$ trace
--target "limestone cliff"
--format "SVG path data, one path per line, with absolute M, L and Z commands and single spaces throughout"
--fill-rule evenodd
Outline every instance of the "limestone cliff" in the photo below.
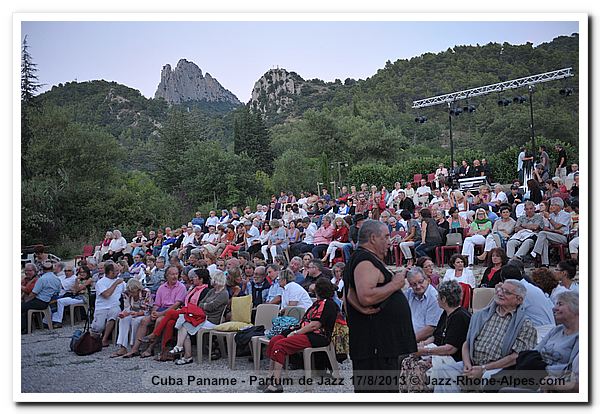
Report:
M 226 89 L 214 78 L 209 73 L 203 74 L 201 69 L 194 63 L 181 58 L 174 71 L 168 63 L 162 68 L 161 75 L 161 80 L 155 94 L 155 98 L 161 97 L 171 104 L 178 104 L 191 101 L 226 102 L 235 105 L 240 105 L 241 103 L 233 93 Z
M 281 113 L 287 109 L 294 101 L 295 96 L 299 95 L 302 87 L 305 82 L 299 75 L 294 72 L 288 72 L 284 69 L 271 69 L 262 76 L 255 84 L 252 91 L 252 95 L 250 105 L 252 109 L 265 113 L 274 112 Z

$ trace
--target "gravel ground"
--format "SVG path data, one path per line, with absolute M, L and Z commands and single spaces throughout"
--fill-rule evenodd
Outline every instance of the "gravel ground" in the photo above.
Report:
M 70 339 L 74 329 L 84 327 L 81 321 L 75 328 L 68 325 L 54 331 L 35 329 L 31 335 L 22 335 L 21 340 L 22 359 L 21 364 L 22 375 L 21 392 L 26 393 L 133 393 L 156 392 L 256 392 L 257 381 L 252 379 L 258 375 L 253 369 L 253 364 L 245 357 L 237 357 L 234 371 L 228 368 L 226 358 L 214 361 L 207 361 L 205 357 L 201 364 L 195 363 L 177 367 L 173 362 L 158 362 L 150 358 L 142 359 L 138 357 L 127 359 L 109 357 L 117 349 L 112 345 L 95 354 L 86 356 L 78 356 L 69 349 Z M 304 371 L 298 370 L 287 371 L 287 375 L 294 384 L 285 386 L 286 392 L 352 392 L 350 377 L 352 373 L 351 362 L 347 360 L 339 366 L 344 383 L 326 387 L 316 385 L 310 386 L 299 384 Z M 193 376 L 192 385 L 160 385 L 160 378 L 167 382 L 170 377 L 175 380 L 180 379 L 184 384 L 188 384 L 189 376 Z M 484 268 L 476 265 L 474 271 L 477 281 L 481 278 Z M 203 381 L 214 381 L 219 378 L 223 381 L 219 384 L 204 384 Z M 152 377 L 159 385 L 152 384 Z M 446 269 L 439 269 L 441 275 Z M 266 368 L 266 360 L 261 367 Z M 55 377 L 58 381 L 48 381 Z
M 127 359 L 109 357 L 117 348 L 112 345 L 95 354 L 80 357 L 68 349 L 73 328 L 66 325 L 53 331 L 35 329 L 31 335 L 22 335 L 21 341 L 22 357 L 21 365 L 22 373 L 21 389 L 23 393 L 95 393 L 194 392 L 256 392 L 257 380 L 252 377 L 262 377 L 254 371 L 252 363 L 245 357 L 237 357 L 234 371 L 229 369 L 226 357 L 215 361 L 207 361 L 205 356 L 200 364 L 194 363 L 178 367 L 172 362 L 159 362 L 149 358 L 142 359 L 138 357 Z M 348 382 L 351 372 L 351 361 L 347 360 L 340 365 L 341 374 L 346 380 L 344 385 L 328 387 L 310 387 L 298 384 L 304 372 L 300 370 L 287 371 L 287 376 L 293 381 L 293 385 L 286 385 L 285 390 L 291 392 L 352 392 L 352 387 Z M 160 378 L 167 382 L 169 377 L 181 380 L 184 385 L 160 385 Z M 220 384 L 204 384 L 203 381 L 213 381 L 217 379 L 225 382 Z M 188 376 L 194 376 L 192 385 L 188 387 Z M 159 385 L 152 384 L 153 375 Z M 75 328 L 83 327 L 83 323 L 78 323 Z M 267 368 L 267 362 L 263 360 L 263 368 Z M 54 377 L 58 381 L 48 381 Z M 238 383 L 232 384 L 234 378 Z M 318 382 L 318 376 L 313 379 Z

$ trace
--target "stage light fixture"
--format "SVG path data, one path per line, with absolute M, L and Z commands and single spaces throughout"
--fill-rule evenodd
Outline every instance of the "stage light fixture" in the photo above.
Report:
M 503 99 L 498 100 L 498 106 L 506 106 L 510 105 L 511 101 L 510 100 L 506 98 L 501 98 Z
M 459 116 L 463 111 L 463 109 L 459 107 L 455 107 L 455 108 L 450 109 L 450 115 Z
M 573 88 L 563 88 L 559 90 L 560 95 L 567 96 L 569 96 L 573 94 L 574 92 Z
M 513 98 L 513 102 L 515 103 L 522 104 L 526 102 L 527 100 L 528 99 L 524 96 L 517 96 Z
M 421 123 L 421 124 L 426 122 L 427 121 L 427 117 L 423 116 L 419 116 L 415 118 L 415 122 L 417 123 Z

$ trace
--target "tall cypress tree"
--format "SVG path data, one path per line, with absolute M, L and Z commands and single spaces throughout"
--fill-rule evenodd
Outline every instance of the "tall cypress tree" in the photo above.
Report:
M 37 70 L 37 66 L 33 61 L 28 49 L 27 36 L 25 36 L 22 45 L 21 74 L 21 141 L 22 152 L 21 156 L 22 166 L 22 177 L 29 177 L 30 173 L 26 163 L 26 155 L 33 136 L 29 122 L 28 113 L 35 105 L 34 97 L 36 93 L 42 85 L 38 82 L 38 78 L 36 74 Z
M 244 152 L 251 158 L 255 160 L 258 169 L 270 174 L 273 172 L 273 163 L 274 157 L 271 148 L 270 135 L 260 112 L 252 113 L 246 107 L 240 109 L 235 116 L 234 125 L 234 153 L 239 154 Z

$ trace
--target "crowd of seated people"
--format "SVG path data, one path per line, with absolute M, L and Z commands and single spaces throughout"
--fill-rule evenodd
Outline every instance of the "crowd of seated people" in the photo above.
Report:
M 65 305 L 79 303 L 94 304 L 93 331 L 107 347 L 112 330 L 119 325 L 118 346 L 112 357 L 150 357 L 159 343 L 158 361 L 175 360 L 179 366 L 193 361 L 190 338 L 201 328 L 209 329 L 219 324 L 224 309 L 229 307 L 233 297 L 251 296 L 253 309 L 263 303 L 310 308 L 313 302 L 332 297 L 339 306 L 343 283 L 344 267 L 356 247 L 361 223 L 370 218 L 386 223 L 394 240 L 408 270 L 405 291 L 413 312 L 413 325 L 420 348 L 403 366 L 404 370 L 419 369 L 421 378 L 428 369 L 437 376 L 452 375 L 479 377 L 496 373 L 515 364 L 519 353 L 536 348 L 536 327 L 559 324 L 554 315 L 574 309 L 558 301 L 566 291 L 577 293 L 576 259 L 561 261 L 554 272 L 531 279 L 523 271 L 523 263 L 530 262 L 543 273 L 550 263 L 550 251 L 555 244 L 568 245 L 573 239 L 573 228 L 578 219 L 578 193 L 566 195 L 561 186 L 531 187 L 525 195 L 516 183 L 505 193 L 502 186 L 482 186 L 477 194 L 450 189 L 445 180 L 448 171 L 442 166 L 434 184 L 423 180 L 417 185 L 395 183 L 393 190 L 364 184 L 344 189 L 337 199 L 328 194 L 282 192 L 265 204 L 237 212 L 237 208 L 223 209 L 220 216 L 211 210 L 205 220 L 200 211 L 186 224 L 147 231 L 138 230 L 129 244 L 118 229 L 106 233 L 94 256 L 83 260 L 75 269 L 45 269 L 42 274 L 33 266 L 26 266 L 22 286 L 22 296 L 25 310 L 46 306 L 54 299 L 58 304 L 51 321 L 60 325 Z M 495 300 L 475 319 L 461 306 L 466 290 L 461 286 L 496 288 Z M 434 264 L 437 249 L 443 245 L 449 232 L 463 235 L 462 251 L 451 256 L 448 270 L 440 277 Z M 195 325 L 177 312 L 191 303 L 205 310 L 206 321 Z M 302 342 L 280 342 L 280 349 L 289 351 L 313 342 L 302 338 Z M 498 342 L 489 331 L 500 326 L 510 340 Z M 476 263 L 486 263 L 483 277 L 477 281 L 472 268 Z M 273 359 L 274 346 L 269 350 L 275 375 L 279 375 L 279 357 Z M 57 292 L 50 292 L 49 274 L 58 279 Z M 303 333 L 318 332 L 317 325 L 308 320 Z M 327 280 L 334 290 L 324 285 L 319 288 L 319 280 Z M 571 352 L 568 370 L 575 370 Z M 494 349 L 488 352 L 481 347 L 486 343 Z M 441 386 L 434 391 L 449 391 Z M 324 336 L 330 336 L 328 324 Z

